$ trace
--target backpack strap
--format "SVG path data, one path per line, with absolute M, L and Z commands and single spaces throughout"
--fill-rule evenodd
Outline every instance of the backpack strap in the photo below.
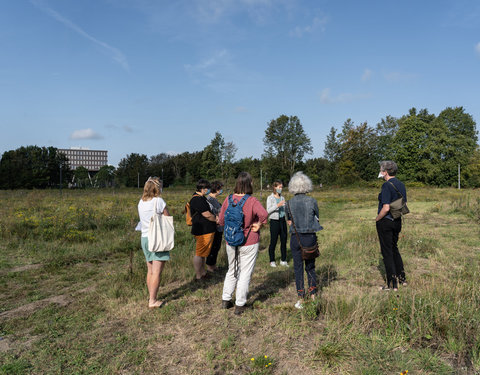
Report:
M 405 199 L 404 197 L 398 189 L 392 182 L 388 181 L 387 181 L 396 191 L 399 194 L 404 201 Z
M 250 196 L 249 194 L 246 194 L 242 197 L 243 198 L 235 203 L 233 200 L 233 194 L 230 194 L 229 197 L 229 204 L 232 204 L 230 205 L 235 206 L 240 205 L 240 208 L 242 208 L 246 201 Z

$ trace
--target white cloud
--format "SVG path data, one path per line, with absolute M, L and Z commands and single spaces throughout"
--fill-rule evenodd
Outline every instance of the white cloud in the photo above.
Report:
M 198 63 L 193 65 L 189 64 L 184 65 L 185 69 L 190 72 L 200 72 L 208 76 L 209 76 L 214 68 L 219 66 L 228 64 L 228 52 L 224 49 L 217 52 L 212 56 L 203 60 Z
M 70 139 L 73 140 L 88 140 L 99 139 L 103 139 L 103 136 L 100 135 L 90 128 L 85 129 L 76 130 L 70 135 Z
M 332 97 L 330 88 L 326 88 L 321 91 L 320 96 L 320 101 L 325 104 L 332 104 L 343 103 L 366 99 L 370 97 L 370 94 L 359 94 L 345 93 L 341 93 Z
M 290 36 L 299 37 L 299 38 L 303 36 L 305 34 L 312 33 L 319 29 L 323 33 L 326 29 L 326 25 L 328 22 L 328 18 L 325 16 L 321 17 L 315 17 L 312 22 L 312 23 L 306 26 L 298 26 L 294 28 L 294 29 L 290 31 Z
M 476 44 L 475 49 L 478 55 L 479 54 L 480 56 L 480 42 Z
M 363 74 L 361 78 L 362 81 L 365 82 L 369 81 L 371 78 L 373 72 L 369 69 L 367 69 L 369 68 L 365 69 Z
M 236 66 L 231 61 L 231 57 L 227 50 L 224 49 L 216 52 L 210 57 L 204 59 L 195 64 L 185 64 L 184 68 L 190 75 L 195 84 L 202 84 L 218 92 L 228 92 L 231 88 L 232 84 L 241 75 Z
M 32 4 L 44 12 L 48 15 L 83 37 L 89 40 L 99 46 L 116 62 L 121 65 L 124 70 L 129 71 L 129 65 L 127 59 L 123 53 L 119 49 L 115 48 L 104 42 L 95 38 L 86 32 L 81 28 L 74 23 L 63 16 L 59 13 L 47 6 L 40 0 L 30 0 Z

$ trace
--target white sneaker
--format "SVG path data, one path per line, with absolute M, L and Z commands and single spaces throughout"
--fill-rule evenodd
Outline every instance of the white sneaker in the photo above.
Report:
M 286 261 L 280 261 L 280 265 L 282 266 L 289 267 L 288 262 Z
M 277 267 L 276 263 L 274 262 L 270 262 L 270 266 L 275 268 L 276 267 Z
M 303 302 L 302 300 L 298 300 L 295 305 L 295 308 L 299 309 L 303 309 Z

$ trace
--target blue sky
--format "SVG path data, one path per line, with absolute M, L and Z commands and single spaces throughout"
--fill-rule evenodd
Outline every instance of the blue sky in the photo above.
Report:
M 277 0 L 0 0 L 0 153 L 25 145 L 52 146 L 63 148 L 76 146 L 109 150 L 109 163 L 116 166 L 122 157 L 134 152 L 151 156 L 163 152 L 175 153 L 202 150 L 218 131 L 238 147 L 237 158 L 248 156 L 260 157 L 263 151 L 263 137 L 268 122 L 282 114 L 298 116 L 311 139 L 315 157 L 322 157 L 325 138 L 332 126 L 339 128 L 348 117 L 357 124 L 366 121 L 373 126 L 387 115 L 402 116 L 412 107 L 426 108 L 435 115 L 448 106 L 463 106 L 478 123 L 480 115 L 480 0 L 373 1 Z

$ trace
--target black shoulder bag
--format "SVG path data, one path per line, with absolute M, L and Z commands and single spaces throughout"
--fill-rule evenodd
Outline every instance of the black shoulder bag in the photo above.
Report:
M 314 246 L 306 247 L 302 246 L 301 242 L 300 237 L 298 234 L 292 214 L 289 205 L 288 201 L 287 203 L 287 207 L 297 239 L 298 242 L 301 250 L 302 255 L 302 259 L 305 260 L 314 259 L 320 256 L 319 250 L 318 247 L 318 242 L 316 242 Z

